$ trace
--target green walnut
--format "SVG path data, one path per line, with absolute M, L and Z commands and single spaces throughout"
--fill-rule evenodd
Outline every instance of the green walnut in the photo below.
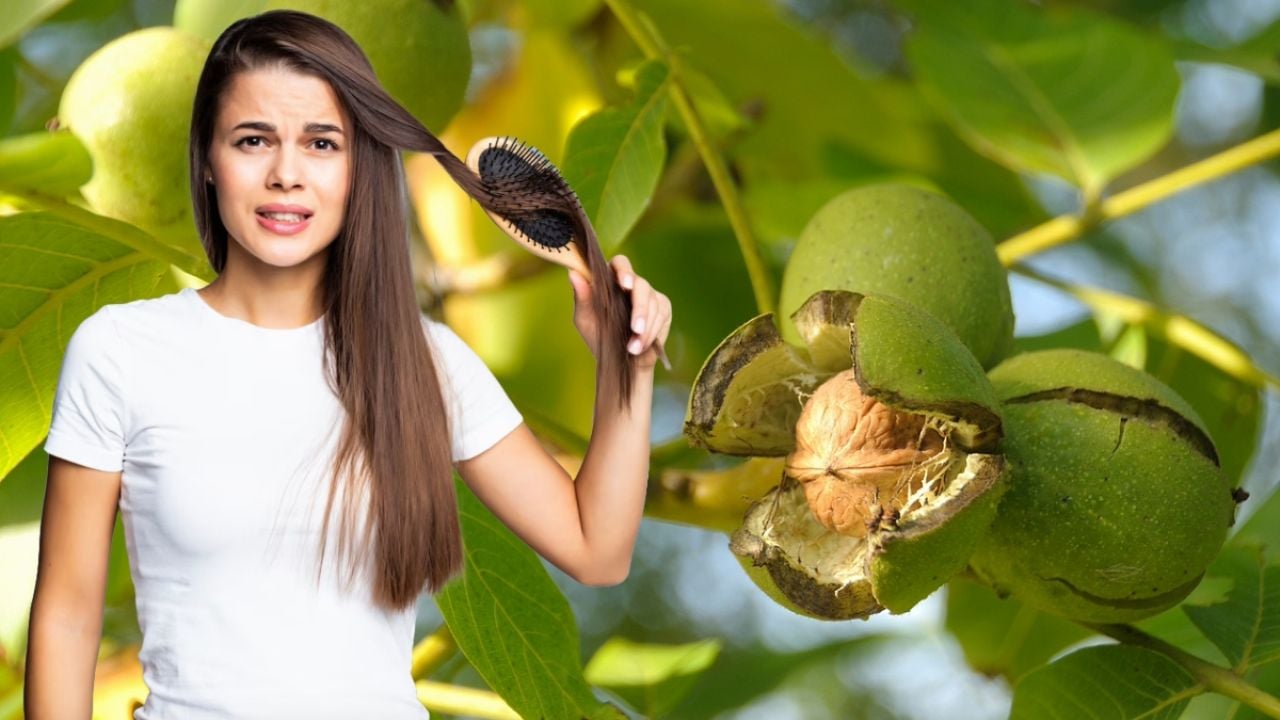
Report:
M 782 338 L 796 345 L 800 335 L 785 318 L 817 290 L 837 289 L 897 296 L 926 310 L 952 329 L 985 368 L 991 368 L 1010 352 L 1014 321 L 1007 276 L 995 253 L 995 244 L 989 233 L 962 208 L 943 195 L 908 185 L 882 184 L 853 188 L 827 202 L 810 220 L 798 240 L 785 269 L 780 298 Z
M 1011 480 L 998 517 L 970 560 L 974 572 L 1001 594 L 1010 594 L 1029 605 L 1079 621 L 1104 623 L 1136 621 L 1178 604 L 1195 587 L 1224 542 L 1241 494 L 1232 490 L 1204 424 L 1183 398 L 1151 376 L 1098 353 L 1060 349 L 1016 355 L 992 370 L 989 376 L 1003 405 L 1005 455 L 1011 466 Z
M 135 31 L 111 41 L 85 59 L 69 79 L 60 100 L 57 120 L 84 144 L 94 163 L 92 179 L 80 189 L 94 211 L 137 225 L 163 240 L 199 249 L 188 190 L 188 162 L 186 152 L 192 103 L 201 67 L 209 48 L 206 42 L 173 28 L 156 26 Z
M 691 394 L 684 432 L 692 443 L 717 453 L 786 458 L 779 484 L 748 508 L 740 527 L 731 534 L 730 547 L 754 582 L 781 604 L 803 615 L 830 620 L 864 618 L 882 610 L 904 613 L 965 567 L 973 548 L 991 522 L 1003 489 L 1004 458 L 994 452 L 1002 433 L 995 395 L 978 362 L 947 327 L 923 310 L 896 298 L 837 290 L 816 292 L 791 316 L 804 347 L 783 342 L 771 314 L 760 315 L 738 328 L 715 349 L 702 368 Z
M 274 9 L 287 8 L 317 15 L 341 27 L 359 44 L 368 57 L 380 81 L 390 94 L 430 130 L 439 134 L 462 106 L 471 71 L 470 41 L 464 21 L 454 4 L 429 0 L 385 0 L 375 3 L 344 0 L 177 0 L 174 11 L 174 25 L 212 43 L 234 20 Z

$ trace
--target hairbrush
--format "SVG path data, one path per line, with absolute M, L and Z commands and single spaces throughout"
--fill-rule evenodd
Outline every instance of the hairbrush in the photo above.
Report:
M 525 249 L 550 261 L 579 272 L 592 286 L 598 314 L 603 320 L 602 339 L 624 352 L 630 334 L 631 298 L 616 281 L 614 271 L 605 260 L 592 225 L 577 196 L 556 167 L 537 149 L 512 137 L 501 136 L 482 139 L 470 149 L 465 164 L 478 175 L 488 197 L 482 207 L 495 224 Z M 656 348 L 663 366 L 670 371 L 671 366 L 661 343 L 657 341 Z M 627 377 L 624 387 L 629 390 L 630 361 L 624 354 Z

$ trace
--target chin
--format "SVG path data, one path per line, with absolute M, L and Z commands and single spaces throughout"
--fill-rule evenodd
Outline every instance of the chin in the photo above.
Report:
M 304 253 L 298 252 L 267 252 L 258 255 L 259 260 L 266 264 L 281 268 L 295 267 L 309 263 L 322 253 L 324 249 L 314 249 Z
M 247 247 L 241 245 L 246 254 L 263 264 L 279 268 L 293 267 L 305 264 L 325 252 L 327 246 L 315 246 L 295 237 L 293 238 L 274 238 L 266 242 L 259 242 Z

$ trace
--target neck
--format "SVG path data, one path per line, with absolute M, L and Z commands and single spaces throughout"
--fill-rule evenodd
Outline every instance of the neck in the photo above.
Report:
M 321 278 L 324 258 L 319 255 L 300 265 L 288 268 L 269 266 L 262 262 L 248 263 L 242 255 L 243 250 L 229 248 L 227 262 L 221 274 L 206 287 L 198 290 L 202 298 L 221 313 L 266 328 L 280 329 L 301 327 L 317 320 L 323 312 L 324 305 Z

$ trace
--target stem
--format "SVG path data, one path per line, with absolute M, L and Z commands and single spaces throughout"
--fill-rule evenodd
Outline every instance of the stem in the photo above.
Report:
M 1280 388 L 1280 379 L 1259 368 L 1245 352 L 1209 328 L 1185 316 L 1167 312 L 1146 301 L 1099 288 L 1080 286 L 1050 277 L 1021 264 L 1011 266 L 1012 271 L 1058 289 L 1074 297 L 1097 312 L 1113 315 L 1132 325 L 1144 325 L 1153 329 L 1172 344 L 1184 349 L 1233 377 L 1254 386 Z
M 418 680 L 415 684 L 419 699 L 427 709 L 434 713 L 498 720 L 520 720 L 520 716 L 497 694 L 490 691 L 457 685 L 423 680 Z
M 414 679 L 421 679 L 429 677 L 442 665 L 457 654 L 459 648 L 447 625 L 442 624 L 434 633 L 425 637 L 412 649 L 411 674 Z
M 1094 213 L 1087 213 L 1085 217 L 1062 215 L 1004 241 L 997 246 L 998 257 L 1006 267 L 1025 257 L 1072 241 L 1098 225 L 1133 213 L 1188 188 L 1209 182 L 1249 166 L 1280 156 L 1280 128 L 1162 176 L 1128 189 L 1102 201 Z
M 1186 670 L 1193 678 L 1207 689 L 1238 701 L 1269 717 L 1280 719 L 1280 700 L 1256 687 L 1229 670 L 1205 661 L 1130 625 L 1120 624 L 1103 624 L 1081 623 L 1086 627 L 1096 632 L 1113 638 L 1121 642 L 1145 648 L 1164 654 Z
M 670 79 L 669 88 L 672 99 L 686 126 L 721 200 L 738 243 L 752 286 L 759 313 L 774 312 L 776 295 L 770 273 L 761 256 L 738 191 L 723 160 L 714 147 L 706 128 L 682 82 L 681 62 L 678 56 L 665 48 L 658 39 L 650 35 L 639 15 L 626 0 L 604 0 L 613 13 L 647 58 L 664 60 L 668 66 Z

